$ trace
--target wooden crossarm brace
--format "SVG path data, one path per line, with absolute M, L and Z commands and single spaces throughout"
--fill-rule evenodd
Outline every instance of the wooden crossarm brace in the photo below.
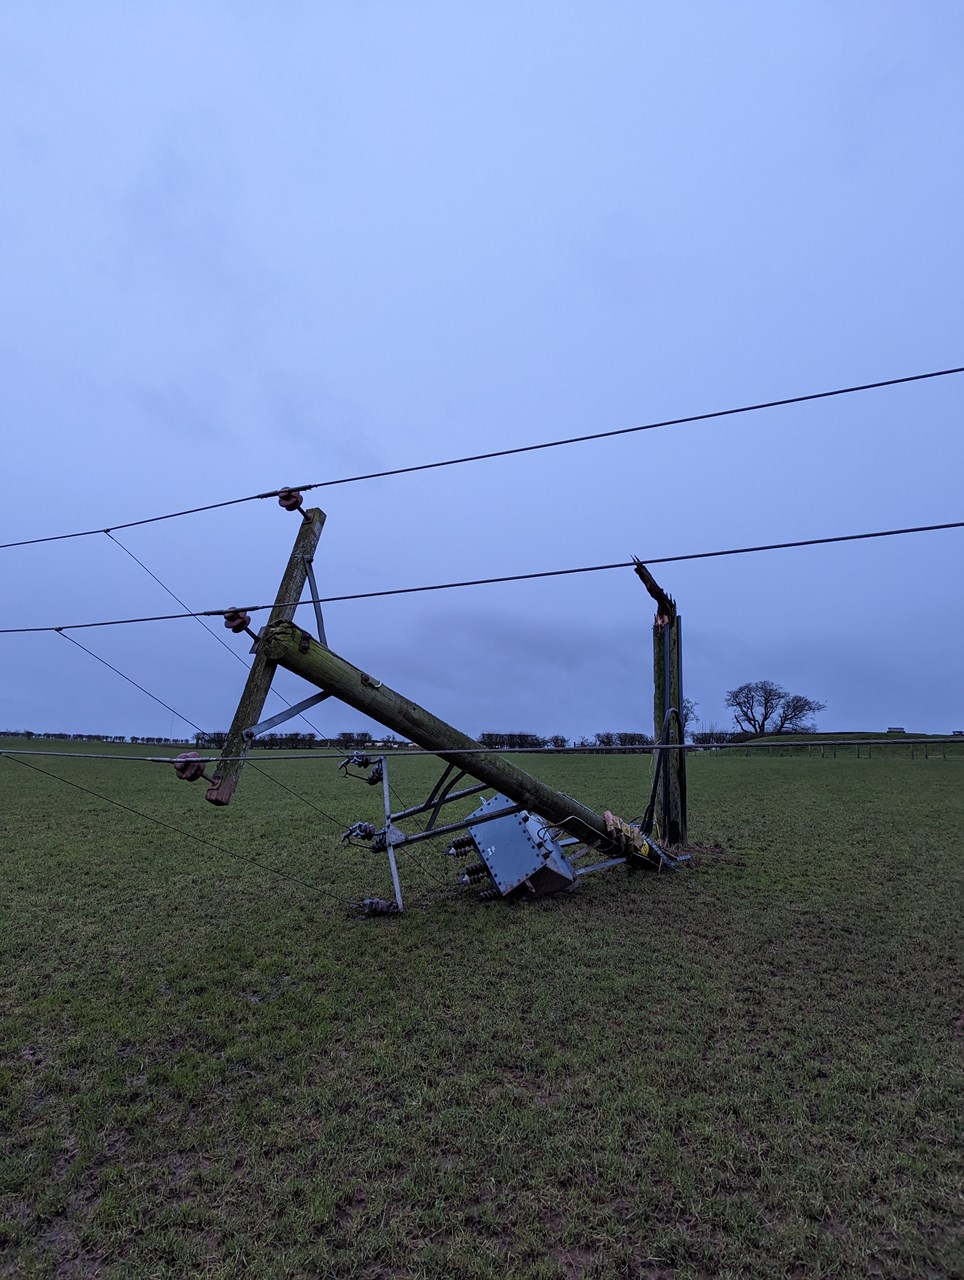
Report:
M 265 654 L 265 646 L 259 643 L 226 742 L 214 771 L 212 784 L 206 792 L 206 800 L 220 807 L 229 803 L 239 780 L 249 742 L 243 731 L 259 721 L 278 663 Z M 305 585 L 310 565 L 326 519 L 325 512 L 313 507 L 305 512 L 276 596 L 276 603 L 269 616 L 268 625 L 281 621 L 291 622 Z

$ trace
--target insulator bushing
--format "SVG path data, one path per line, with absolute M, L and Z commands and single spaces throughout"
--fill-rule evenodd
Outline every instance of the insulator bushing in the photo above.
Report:
M 468 885 L 479 882 L 485 878 L 487 872 L 476 870 L 470 870 L 463 873 L 459 881 L 461 884 Z
M 175 758 L 174 767 L 178 779 L 191 782 L 199 780 L 204 774 L 205 765 L 196 752 L 183 753 Z
M 279 505 L 284 509 L 290 511 L 296 511 L 301 507 L 303 500 L 302 492 L 288 488 L 284 488 L 279 491 L 278 499 Z
M 364 769 L 371 765 L 371 757 L 367 755 L 356 752 L 341 761 L 339 768 L 343 771 L 347 771 L 349 767 L 353 766 Z
M 485 863 L 480 861 L 466 868 L 464 872 L 465 875 L 474 877 L 479 875 L 486 874 L 488 869 Z
M 224 626 L 236 634 L 241 633 L 250 627 L 251 619 L 249 614 L 237 609 L 228 610 L 224 615 Z
M 477 848 L 474 839 L 470 834 L 455 838 L 445 852 L 445 856 L 456 858 L 468 856 L 471 853 L 476 852 Z
M 478 896 L 480 902 L 491 901 L 501 896 L 498 889 L 491 887 L 480 892 Z

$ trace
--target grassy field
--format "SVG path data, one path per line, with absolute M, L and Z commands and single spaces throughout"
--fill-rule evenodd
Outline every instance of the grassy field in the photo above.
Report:
M 960 872 L 964 847 L 964 758 L 907 759 L 694 755 L 689 765 L 692 836 L 725 846 L 674 877 L 601 873 L 569 895 L 524 906 L 482 905 L 454 883 L 455 867 L 424 848 L 401 858 L 411 908 L 402 919 L 358 920 L 343 908 L 347 898 L 390 891 L 384 857 L 339 845 L 336 825 L 248 770 L 232 808 L 216 811 L 159 766 L 40 759 L 41 767 L 318 886 L 323 893 L 272 876 L 7 760 L 0 760 L 0 951 L 0 1274 L 21 1277 L 614 1277 L 945 1277 L 958 1273 L 960 1237 L 953 1234 L 960 1019 Z M 527 766 L 591 804 L 634 816 L 643 808 L 649 762 L 627 757 L 540 757 Z M 333 762 L 285 763 L 257 762 L 342 822 L 378 815 L 373 790 L 338 778 Z M 393 761 L 393 779 L 407 802 L 431 779 L 428 760 Z

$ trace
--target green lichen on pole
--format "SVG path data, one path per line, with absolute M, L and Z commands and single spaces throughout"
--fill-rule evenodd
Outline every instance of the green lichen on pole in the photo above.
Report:
M 500 755 L 481 753 L 478 741 L 466 735 L 323 646 L 290 621 L 276 621 L 265 628 L 259 648 L 271 662 L 294 673 L 395 732 L 437 754 L 442 759 L 466 771 L 554 825 L 564 825 L 569 832 L 585 842 L 610 846 L 613 842 L 604 817 L 529 774 Z
M 654 680 L 654 723 L 656 740 L 665 732 L 668 744 L 682 744 L 681 721 L 677 715 L 666 716 L 672 707 L 679 713 L 682 706 L 681 652 L 681 619 L 676 613 L 666 621 L 657 618 L 653 628 Z M 659 805 L 661 837 L 669 845 L 686 844 L 687 838 L 685 791 L 685 751 L 678 749 L 667 750 L 662 772 Z

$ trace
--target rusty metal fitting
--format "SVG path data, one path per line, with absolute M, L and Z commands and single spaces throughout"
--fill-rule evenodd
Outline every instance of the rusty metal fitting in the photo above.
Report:
M 237 609 L 233 609 L 224 613 L 224 626 L 236 634 L 243 632 L 249 629 L 251 621 L 250 614 Z
M 288 511 L 298 511 L 302 506 L 303 500 L 303 496 L 301 492 L 287 487 L 280 490 L 278 496 L 279 505 L 284 509 Z
M 198 752 L 186 752 L 176 757 L 174 761 L 174 767 L 177 777 L 181 780 L 193 782 L 205 777 L 205 764 L 199 757 Z
M 363 914 L 368 917 L 377 916 L 393 915 L 399 913 L 399 908 L 396 902 L 380 898 L 365 898 L 359 905 Z
M 360 821 L 353 824 L 342 834 L 341 839 L 343 843 L 349 843 L 352 839 L 373 840 L 378 833 L 373 823 Z

